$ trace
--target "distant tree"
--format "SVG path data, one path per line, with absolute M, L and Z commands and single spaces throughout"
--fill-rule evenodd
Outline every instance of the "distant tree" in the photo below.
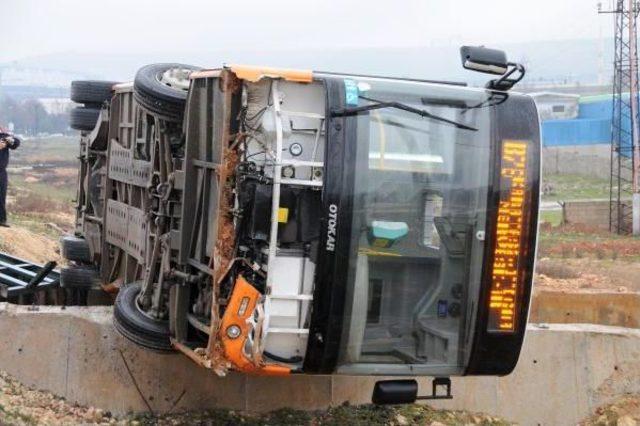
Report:
M 14 132 L 29 135 L 35 135 L 41 133 L 68 133 L 70 130 L 68 126 L 68 114 L 49 114 L 44 107 L 41 102 L 35 99 L 26 100 L 22 102 L 18 102 L 7 96 L 0 98 L 0 124 L 14 123 Z
M 24 127 L 27 131 L 24 133 L 34 135 L 45 131 L 44 126 L 46 125 L 46 121 L 48 114 L 43 106 L 39 101 L 30 99 L 25 101 L 22 105 L 22 107 L 24 118 Z
M 0 100 L 0 125 L 6 125 L 10 122 L 14 122 L 15 115 L 19 109 L 19 105 L 16 101 L 9 97 L 2 97 Z

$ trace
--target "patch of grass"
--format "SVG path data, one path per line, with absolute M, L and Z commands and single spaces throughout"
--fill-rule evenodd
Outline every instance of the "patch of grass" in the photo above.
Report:
M 577 258 L 618 259 L 628 261 L 640 261 L 640 238 L 631 236 L 623 236 L 602 231 L 597 232 L 593 230 L 582 230 L 577 227 L 562 226 L 541 231 L 538 238 L 538 257 L 563 258 Z
M 30 183 L 26 182 L 24 177 L 19 175 L 13 175 L 9 177 L 9 194 L 17 194 L 27 191 L 37 196 L 65 203 L 70 204 L 76 195 L 76 190 L 75 185 L 53 185 L 44 181 L 40 182 Z
M 540 211 L 540 222 L 544 223 L 548 223 L 552 226 L 559 226 L 562 222 L 562 210 L 551 210 L 549 211 Z
M 603 232 L 601 233 L 583 232 L 578 230 L 564 229 L 560 226 L 559 228 L 555 228 L 548 232 L 542 232 L 539 237 L 540 242 L 558 243 L 567 242 L 601 242 L 615 240 L 634 240 L 634 237 L 624 236 L 611 233 L 607 233 Z
M 42 196 L 34 192 L 28 192 L 24 191 L 16 194 L 16 196 L 11 206 L 11 211 L 16 214 L 49 213 L 69 209 L 69 204 L 52 198 Z
M 574 269 L 568 266 L 564 263 L 560 261 L 556 260 L 554 261 L 549 260 L 545 261 L 541 261 L 536 264 L 537 268 L 536 272 L 540 274 L 546 275 L 548 277 L 558 279 L 574 279 L 579 277 L 580 273 Z
M 72 218 L 74 214 L 74 205 L 71 194 L 76 190 L 65 186 L 61 187 L 48 187 L 44 184 L 32 184 L 21 181 L 12 180 L 9 187 L 10 202 L 8 206 L 8 218 L 11 223 L 28 229 L 34 232 L 54 238 L 58 238 L 61 229 L 68 230 L 72 225 Z
M 49 237 L 57 240 L 61 234 L 60 229 L 69 231 L 73 227 L 73 223 L 69 223 L 68 221 L 58 223 L 44 216 L 36 215 L 19 215 L 8 213 L 8 219 L 9 223 L 18 227 L 25 228 L 37 234 Z M 7 249 L 3 249 L 0 240 L 0 251 L 11 251 Z
M 79 137 L 63 136 L 55 136 L 57 137 L 27 139 L 22 141 L 20 147 L 11 153 L 11 165 L 16 166 L 33 165 L 39 163 L 76 164 L 76 159 L 79 153 Z
M 391 424 L 394 417 L 394 408 L 369 405 L 359 406 L 342 405 L 330 409 L 322 418 L 321 424 L 329 426 L 350 425 L 386 425 Z
M 160 425 L 189 424 L 234 425 L 241 424 L 247 426 L 269 425 L 300 426 L 304 425 L 321 426 L 340 426 L 345 425 L 368 426 L 384 426 L 429 425 L 435 422 L 445 425 L 479 425 L 504 426 L 513 424 L 501 419 L 485 414 L 456 411 L 438 410 L 425 405 L 418 404 L 397 406 L 353 405 L 344 404 L 321 411 L 309 412 L 285 408 L 259 415 L 246 414 L 225 410 L 215 410 L 198 413 L 191 413 L 173 414 L 156 417 L 149 414 L 135 415 L 124 420 L 134 424 L 145 425 Z
M 608 199 L 610 190 L 610 181 L 606 178 L 602 178 L 578 175 L 558 175 L 550 174 L 543 176 L 543 193 L 542 198 L 546 201 L 573 200 L 588 199 Z
M 22 412 L 18 409 L 7 410 L 4 406 L 0 404 L 0 421 L 2 424 L 11 425 L 19 424 L 22 425 L 38 425 L 40 422 L 34 417 L 28 414 Z
M 513 423 L 484 414 L 472 413 L 461 411 L 451 411 L 435 409 L 427 405 L 414 404 L 386 407 L 371 405 L 354 406 L 344 405 L 330 409 L 316 418 L 313 424 L 337 426 L 344 425 L 428 425 L 436 422 L 445 425 L 458 425 L 462 424 L 485 425 L 509 425 Z

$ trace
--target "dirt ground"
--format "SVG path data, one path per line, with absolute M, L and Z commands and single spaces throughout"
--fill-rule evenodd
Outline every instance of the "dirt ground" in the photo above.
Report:
M 42 264 L 52 260 L 62 263 L 59 251 L 59 237 L 73 231 L 74 217 L 73 198 L 77 169 L 69 167 L 60 168 L 42 168 L 10 174 L 7 207 L 11 228 L 0 228 L 0 250 L 20 258 Z
M 60 262 L 61 260 L 58 243 L 55 239 L 47 235 L 38 234 L 21 227 L 14 226 L 10 228 L 0 228 L 0 250 L 8 253 L 14 256 L 37 263 L 42 264 L 52 260 Z
M 178 425 L 245 425 L 249 426 L 268 425 L 308 425 L 312 426 L 371 425 L 405 426 L 410 425 L 438 426 L 453 425 L 510 425 L 514 423 L 487 414 L 458 411 L 437 410 L 425 405 L 412 405 L 388 407 L 378 407 L 370 405 L 358 406 L 345 405 L 322 411 L 309 412 L 285 409 L 261 415 L 250 415 L 236 411 L 220 410 L 201 412 L 177 413 L 157 416 L 152 414 L 137 415 L 133 414 L 119 417 L 98 408 L 78 406 L 46 392 L 30 389 L 5 373 L 0 372 L 0 425 L 50 425 L 73 424 L 96 425 L 157 425 L 161 426 Z M 636 426 L 640 420 L 640 395 L 624 395 L 614 402 L 598 408 L 594 414 L 579 424 L 583 426 Z
M 542 225 L 539 240 L 537 266 L 534 289 L 548 291 L 591 292 L 595 291 L 640 292 L 640 238 L 628 236 L 617 236 L 602 230 L 579 225 L 552 227 Z
M 633 262 L 621 260 L 577 259 L 566 259 L 540 258 L 537 263 L 537 272 L 535 280 L 535 288 L 544 291 L 554 290 L 571 292 L 592 291 L 640 292 L 640 262 Z
M 605 406 L 598 408 L 592 416 L 580 423 L 580 426 L 635 426 L 640 423 L 640 395 L 624 395 L 614 402 Z
M 325 411 L 307 412 L 285 409 L 262 415 L 249 415 L 234 411 L 222 410 L 194 413 L 178 413 L 161 416 L 147 415 L 131 415 L 117 418 L 106 411 L 91 407 L 83 407 L 67 403 L 62 399 L 45 392 L 31 390 L 6 374 L 0 371 L 0 425 L 50 425 L 73 424 L 126 425 L 236 425 L 240 424 L 249 426 L 266 425 L 363 425 L 393 425 L 397 426 L 414 425 L 439 426 L 450 425 L 507 425 L 511 423 L 490 415 L 457 411 L 436 410 L 426 405 L 412 405 L 393 407 L 358 406 L 346 406 L 335 407 Z
M 325 411 L 307 412 L 285 409 L 261 415 L 250 415 L 235 411 L 221 410 L 202 412 L 179 413 L 157 416 L 152 414 L 138 415 L 133 414 L 119 417 L 98 408 L 79 406 L 68 402 L 49 393 L 29 389 L 5 373 L 0 372 L 0 425 L 50 425 L 73 424 L 98 425 L 157 425 L 161 426 L 178 425 L 245 425 L 249 426 L 268 425 L 308 425 L 312 426 L 373 425 L 403 426 L 414 425 L 434 426 L 457 425 L 510 425 L 514 423 L 487 414 L 456 411 L 437 410 L 425 405 L 413 405 L 386 407 L 345 405 L 331 408 Z M 636 426 L 640 420 L 640 395 L 625 395 L 612 403 L 597 409 L 594 414 L 580 423 L 581 426 Z

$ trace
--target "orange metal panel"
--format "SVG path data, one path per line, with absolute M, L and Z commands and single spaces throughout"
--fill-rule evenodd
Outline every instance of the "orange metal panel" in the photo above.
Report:
M 264 78 L 281 78 L 288 81 L 307 83 L 311 83 L 313 80 L 313 72 L 310 70 L 301 70 L 280 68 L 276 68 L 260 66 L 232 65 L 225 67 L 229 69 L 240 79 L 252 82 L 256 82 Z
M 272 364 L 264 364 L 259 360 L 251 360 L 245 352 L 245 346 L 252 330 L 248 320 L 252 317 L 261 294 L 240 275 L 236 281 L 232 295 L 222 319 L 219 336 L 224 349 L 225 356 L 233 365 L 239 371 L 261 375 L 288 375 L 291 371 L 289 367 Z M 233 334 L 228 331 L 232 329 L 237 330 Z

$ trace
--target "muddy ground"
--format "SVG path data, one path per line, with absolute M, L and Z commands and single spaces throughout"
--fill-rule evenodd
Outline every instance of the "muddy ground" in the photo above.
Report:
M 9 174 L 10 183 L 7 201 L 11 228 L 0 228 L 0 251 L 4 251 L 21 258 L 41 264 L 51 260 L 57 261 L 60 265 L 64 263 L 60 255 L 58 243 L 60 236 L 73 232 L 75 214 L 73 200 L 75 196 L 75 185 L 77 169 L 66 167 L 40 167 L 32 169 L 14 171 Z
M 605 406 L 598 408 L 592 416 L 580 423 L 580 426 L 589 426 L 593 425 L 602 426 L 635 426 L 639 424 L 640 420 L 640 396 L 636 395 L 626 395 L 621 397 L 614 402 Z
M 589 291 L 640 292 L 640 262 L 633 262 L 622 260 L 580 259 L 566 259 L 542 258 L 537 261 L 537 271 L 534 289 L 547 291 L 552 290 L 571 292 Z
M 42 235 L 14 225 L 12 228 L 0 228 L 0 251 L 6 252 L 16 257 L 34 262 L 39 264 L 43 264 L 52 260 L 60 262 L 61 258 L 57 240 L 48 235 Z
M 178 413 L 160 416 L 150 414 L 115 417 L 108 412 L 96 408 L 73 405 L 48 393 L 29 389 L 4 373 L 0 373 L 0 425 L 50 425 L 73 424 L 126 425 L 248 425 L 364 425 L 428 425 L 432 426 L 455 425 L 508 425 L 513 423 L 486 414 L 455 411 L 436 410 L 426 405 L 412 405 L 396 407 L 354 406 L 346 406 L 335 407 L 325 411 L 311 412 L 284 409 L 261 415 L 249 415 L 234 411 L 222 410 L 193 413 Z
M 640 238 L 628 236 L 617 236 L 600 229 L 577 225 L 555 226 L 542 226 L 539 237 L 535 290 L 544 291 L 591 292 L 595 291 L 640 292 Z
M 177 425 L 245 425 L 249 426 L 268 425 L 286 425 L 335 426 L 350 425 L 373 426 L 378 425 L 401 426 L 414 425 L 433 426 L 456 425 L 494 425 L 498 426 L 516 424 L 488 414 L 459 411 L 437 410 L 425 405 L 411 405 L 388 407 L 378 407 L 370 405 L 358 406 L 343 405 L 323 411 L 308 412 L 285 409 L 259 415 L 250 415 L 236 411 L 220 410 L 204 412 L 176 413 L 158 416 L 152 414 L 138 415 L 134 414 L 118 417 L 98 408 L 78 406 L 46 392 L 37 391 L 28 388 L 5 373 L 0 372 L 0 425 L 50 425 L 73 424 L 98 425 L 158 425 L 162 426 Z M 640 396 L 626 395 L 611 404 L 601 407 L 590 417 L 581 422 L 580 425 L 617 426 L 635 426 L 640 419 Z

